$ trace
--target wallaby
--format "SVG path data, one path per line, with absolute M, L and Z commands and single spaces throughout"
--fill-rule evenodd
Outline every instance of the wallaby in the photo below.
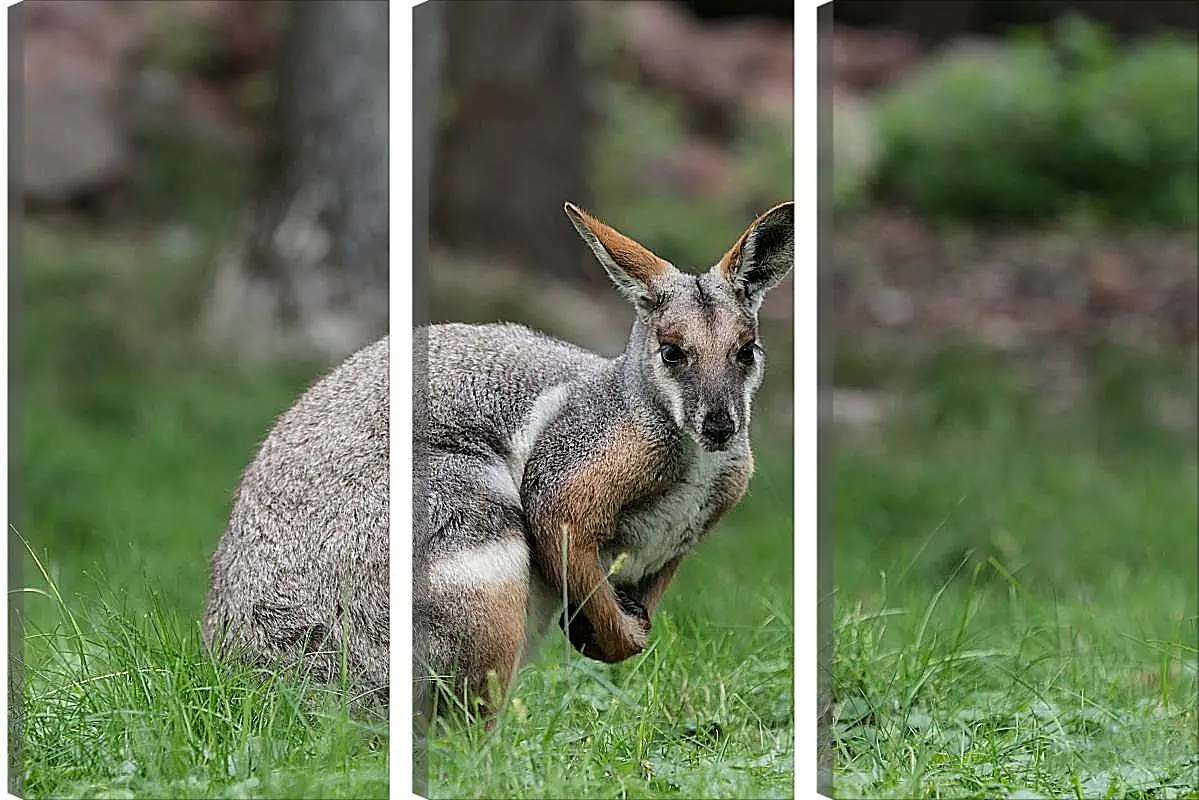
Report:
M 513 324 L 439 324 L 417 331 L 427 347 L 426 375 L 416 382 L 418 418 L 414 451 L 417 515 L 414 531 L 414 704 L 419 716 L 431 714 L 437 682 L 492 721 L 531 645 L 557 621 L 582 655 L 615 663 L 643 652 L 656 608 L 682 559 L 744 495 L 754 466 L 748 438 L 751 404 L 765 369 L 756 314 L 764 297 L 793 267 L 793 203 L 780 204 L 755 220 L 710 271 L 690 275 L 568 202 L 565 213 L 620 291 L 634 305 L 635 317 L 625 351 L 612 360 Z
M 356 694 L 386 705 L 389 655 L 389 343 L 386 337 L 354 354 L 308 390 L 275 424 L 241 478 L 226 529 L 211 561 L 211 582 L 203 628 L 206 641 L 220 652 L 234 651 L 266 663 L 291 664 L 302 661 L 319 681 L 340 682 L 344 676 Z

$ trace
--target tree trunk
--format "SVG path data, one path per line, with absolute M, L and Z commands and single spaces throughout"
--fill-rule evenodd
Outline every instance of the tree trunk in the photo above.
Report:
M 241 352 L 252 357 L 302 354 L 334 361 L 386 332 L 388 321 L 389 218 L 388 211 L 388 7 L 385 0 L 307 0 L 290 4 L 287 26 L 282 35 L 275 112 L 248 235 L 222 267 L 210 308 L 209 329 L 219 338 L 235 342 Z
M 524 266 L 572 280 L 588 280 L 597 274 L 563 212 L 564 201 L 586 205 L 586 132 L 589 126 L 580 49 L 577 11 L 573 3 L 556 0 L 449 0 L 446 5 L 447 46 L 441 111 L 446 117 L 439 137 L 433 201 L 433 233 L 437 243 L 476 254 L 505 256 Z

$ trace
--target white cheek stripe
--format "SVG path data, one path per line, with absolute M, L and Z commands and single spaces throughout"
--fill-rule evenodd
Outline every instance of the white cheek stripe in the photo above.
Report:
M 469 590 L 515 583 L 524 584 L 528 580 L 530 555 L 527 544 L 522 538 L 511 537 L 455 553 L 433 563 L 430 572 L 430 588 L 436 592 Z
M 679 428 L 687 428 L 682 395 L 677 384 L 670 377 L 658 373 L 660 379 L 659 386 L 669 403 L 673 419 Z

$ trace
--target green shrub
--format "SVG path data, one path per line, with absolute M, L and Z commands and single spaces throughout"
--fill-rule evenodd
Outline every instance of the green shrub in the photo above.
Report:
M 1030 48 L 1018 48 L 1009 53 L 948 53 L 934 61 L 918 76 L 882 102 L 878 117 L 884 150 L 880 171 L 880 186 L 931 214 L 970 218 L 988 217 L 1013 218 L 1046 216 L 1061 212 L 1064 202 L 1050 172 L 1047 157 L 1054 149 L 1060 128 L 1061 112 L 1058 83 L 1049 53 Z
M 1159 221 L 1178 224 L 1194 224 L 1199 217 L 1199 132 L 1199 55 L 1195 43 L 1163 38 L 1132 47 L 1123 57 L 1082 73 L 1077 81 L 1065 141 L 1074 146 L 1060 154 L 1061 163 L 1070 168 L 1062 174 L 1065 182 L 1085 189 L 1102 217 L 1143 222 Z
M 948 50 L 880 102 L 878 118 L 883 150 L 877 189 L 933 216 L 996 222 L 1043 219 L 1079 212 L 1103 222 L 1190 226 L 1198 221 L 1197 137 L 1199 133 L 1199 53 L 1193 43 L 1161 36 L 1118 49 L 1096 26 L 1073 18 L 1054 30 L 1052 40 L 1034 35 L 991 50 Z

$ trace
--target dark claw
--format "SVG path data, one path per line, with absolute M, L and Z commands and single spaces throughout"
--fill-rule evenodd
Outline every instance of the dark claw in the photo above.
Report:
M 639 619 L 648 624 L 649 622 L 649 615 L 647 610 L 643 604 L 637 599 L 621 590 L 615 592 L 617 599 L 625 613 Z

